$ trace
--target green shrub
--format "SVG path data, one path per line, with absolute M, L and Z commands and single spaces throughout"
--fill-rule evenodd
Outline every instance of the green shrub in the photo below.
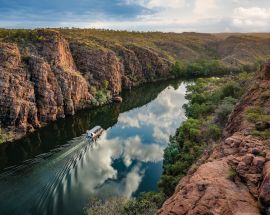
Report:
M 251 134 L 255 136 L 259 137 L 265 140 L 270 139 L 270 129 L 265 129 L 267 130 L 261 131 L 255 130 L 251 131 Z
M 216 111 L 216 116 L 215 120 L 219 125 L 223 126 L 227 123 L 228 119 L 229 116 L 231 112 L 232 112 L 237 101 L 238 100 L 231 98 L 233 97 L 228 97 L 226 98 L 225 98 L 221 104 L 222 105 L 219 105 Z
M 171 72 L 174 76 L 179 77 L 185 77 L 186 73 L 185 75 L 186 71 L 186 68 L 184 64 L 178 61 L 176 61 L 176 62 L 172 67 Z
M 172 195 L 173 191 L 174 193 L 175 188 L 179 181 L 181 177 L 182 176 L 174 177 L 176 176 L 165 175 L 163 174 L 160 179 L 158 184 L 160 191 L 164 193 L 167 197 L 171 195 Z
M 221 97 L 223 98 L 227 97 L 238 98 L 240 97 L 242 93 L 241 92 L 242 88 L 239 83 L 238 83 L 234 81 L 230 81 L 228 84 L 227 82 L 223 88 L 222 86 L 221 93 Z
M 206 102 L 206 98 L 205 98 L 204 94 L 200 93 L 194 93 L 196 94 L 191 94 L 190 102 L 191 104 L 198 103 L 196 104 L 201 104 L 205 102 Z
M 247 109 L 244 114 L 245 118 L 249 121 L 254 123 L 259 122 L 270 122 L 270 115 L 264 114 L 262 109 L 259 107 L 251 107 Z
M 215 125 L 210 125 L 207 129 L 206 134 L 208 139 L 212 139 L 216 141 L 220 138 L 222 133 L 222 129 L 219 126 Z
M 5 143 L 7 140 L 8 142 L 8 135 L 2 132 L 1 128 L 0 130 L 0 144 Z
M 165 148 L 164 153 L 164 165 L 169 164 L 175 163 L 177 159 L 180 152 L 180 148 L 178 144 L 172 143 L 171 143 Z
M 186 113 L 187 116 L 196 119 L 200 118 L 200 117 L 205 115 L 213 110 L 213 108 L 211 104 L 204 103 L 200 104 L 196 103 L 192 103 L 194 104 L 184 105 L 183 108 L 185 109 Z
M 112 197 L 106 200 L 102 200 L 98 198 L 95 197 L 91 198 L 86 208 L 85 209 L 86 214 L 89 215 L 153 215 L 155 214 L 157 210 L 157 206 L 155 202 L 156 200 L 159 205 L 160 205 L 161 200 L 163 203 L 164 199 L 165 198 L 160 195 L 162 194 L 157 194 L 149 193 L 144 196 L 137 199 L 133 199 L 129 200 L 123 197 Z
M 109 95 L 109 91 L 100 90 L 98 91 L 97 91 L 95 96 L 96 102 L 99 104 L 97 105 L 102 105 L 106 104 L 109 100 L 111 96 Z
M 166 199 L 166 195 L 165 197 L 164 193 L 158 192 L 145 192 L 147 193 L 142 193 L 139 197 L 139 199 L 143 199 L 153 203 L 158 207 L 156 208 L 161 208 L 162 205 Z
M 200 139 L 201 135 L 200 129 L 201 123 L 199 120 L 190 118 L 184 122 L 180 128 L 176 133 L 176 134 L 178 141 L 179 142 L 181 147 L 183 147 L 183 143 L 186 139 L 192 141 L 196 142 L 196 141 Z
M 237 175 L 237 173 L 235 169 L 231 168 L 230 168 L 228 176 L 228 179 L 232 181 L 235 181 L 235 179 Z
M 104 91 L 108 90 L 109 82 L 110 81 L 104 80 L 102 84 L 102 86 L 104 90 Z
M 90 89 L 91 94 L 94 96 L 96 95 L 97 91 L 96 87 L 95 86 L 91 86 Z
M 111 215 L 120 214 L 118 215 L 124 214 L 124 208 L 127 201 L 125 198 L 117 197 L 107 199 L 109 200 L 103 201 L 95 197 L 92 197 L 89 202 L 87 207 L 85 209 L 86 214 L 89 215 Z

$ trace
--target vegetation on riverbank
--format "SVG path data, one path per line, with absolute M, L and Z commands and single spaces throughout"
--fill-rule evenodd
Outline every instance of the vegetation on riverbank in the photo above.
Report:
M 164 152 L 164 170 L 159 182 L 159 192 L 155 192 L 143 193 L 139 198 L 131 200 L 116 197 L 103 202 L 99 200 L 90 203 L 86 211 L 90 215 L 97 213 L 97 210 L 100 214 L 118 214 L 143 215 L 154 214 L 157 209 L 161 207 L 163 203 L 173 192 L 180 179 L 186 175 L 189 170 L 196 169 L 196 162 L 205 150 L 210 151 L 216 142 L 221 138 L 223 129 L 225 125 L 229 115 L 244 92 L 246 83 L 250 80 L 253 75 L 252 73 L 240 73 L 239 75 L 233 76 L 229 76 L 218 78 L 200 78 L 196 80 L 194 84 L 190 84 L 187 88 L 186 98 L 190 102 L 184 106 L 188 118 L 177 130 L 175 135 L 170 138 L 170 142 Z M 113 213 L 108 213 L 109 211 Z
M 0 144 L 5 143 L 7 140 L 8 142 L 8 135 L 0 129 Z
M 176 132 L 175 136 L 171 137 L 170 142 L 164 153 L 164 171 L 159 183 L 159 188 L 166 196 L 170 196 L 174 191 L 175 187 L 181 178 L 186 175 L 190 168 L 202 154 L 204 150 L 210 150 L 213 145 L 219 140 L 222 134 L 222 131 L 227 121 L 229 115 L 244 92 L 246 82 L 251 78 L 253 74 L 246 73 L 242 73 L 236 76 L 230 76 L 219 78 L 214 78 L 198 79 L 194 85 L 188 86 L 186 98 L 190 101 L 184 107 L 188 118 Z M 192 168 L 196 168 L 195 164 Z
M 251 64 L 247 65 L 243 65 L 236 67 L 230 66 L 226 64 L 220 60 L 216 59 L 198 59 L 198 60 L 188 63 L 181 61 L 176 61 L 172 67 L 171 73 L 176 77 L 184 77 L 188 78 L 201 77 L 218 76 L 228 74 L 235 74 L 240 73 L 244 71 L 249 72 L 255 71 L 258 67 L 263 61 L 259 59 L 255 62 Z

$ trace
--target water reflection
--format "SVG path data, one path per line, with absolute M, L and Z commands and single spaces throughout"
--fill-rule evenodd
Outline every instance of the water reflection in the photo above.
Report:
M 112 195 L 116 195 L 129 197 L 137 195 L 141 192 L 157 190 L 156 185 L 162 171 L 163 150 L 167 143 L 169 136 L 173 134 L 178 126 L 185 118 L 181 107 L 185 102 L 185 83 L 179 86 L 176 82 L 172 84 L 167 82 L 162 84 L 152 84 L 124 94 L 125 102 L 119 105 L 108 106 L 94 111 L 83 111 L 72 117 L 59 121 L 28 136 L 22 140 L 9 145 L 5 145 L 0 147 L 1 158 L 4 163 L 3 168 L 9 165 L 17 165 L 9 169 L 5 169 L 0 176 L 0 202 L 0 214 L 82 214 L 82 210 L 91 195 L 107 198 Z M 84 138 L 85 131 L 96 125 L 101 125 L 106 130 L 97 142 L 90 144 Z

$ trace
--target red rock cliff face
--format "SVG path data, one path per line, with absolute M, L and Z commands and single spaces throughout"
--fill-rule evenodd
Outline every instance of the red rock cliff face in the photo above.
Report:
M 85 45 L 76 43 L 72 43 L 71 46 L 72 53 L 77 66 L 84 77 L 88 82 L 92 86 L 94 86 L 99 89 L 103 87 L 104 81 L 108 81 L 109 85 L 109 89 L 115 94 L 119 94 L 122 88 L 121 85 L 121 65 L 116 55 L 113 51 L 102 48 L 92 48 Z
M 123 90 L 147 82 L 170 78 L 170 70 L 172 63 L 162 57 L 157 53 L 148 49 L 131 45 L 127 47 L 113 44 L 106 45 L 102 44 L 98 47 L 92 47 L 80 42 L 71 42 L 70 45 L 58 31 L 50 30 L 38 30 L 29 33 L 28 38 L 17 44 L 9 42 L 0 42 L 0 119 L 1 127 L 9 131 L 14 131 L 21 136 L 27 132 L 39 127 L 47 123 L 69 115 L 73 115 L 77 110 L 91 106 L 93 97 L 91 93 L 93 86 L 98 90 L 103 89 L 108 84 L 108 90 L 114 95 L 118 94 Z
M 130 45 L 126 47 L 112 44 L 101 44 L 106 47 L 99 48 L 95 47 L 90 47 L 84 44 L 72 43 L 71 46 L 72 53 L 75 62 L 78 68 L 89 83 L 93 86 L 100 88 L 106 79 L 109 83 L 109 88 L 114 94 L 118 94 L 123 89 L 128 89 L 132 87 L 146 82 L 150 82 L 162 79 L 166 79 L 170 78 L 170 70 L 172 63 L 162 57 L 157 53 L 146 48 L 139 47 L 134 45 Z
M 245 110 L 250 107 L 259 105 L 264 110 L 264 114 L 269 114 L 270 97 L 266 97 L 266 93 L 270 91 L 270 61 L 262 66 L 255 79 L 251 87 L 241 100 L 230 117 L 225 133 L 225 137 L 218 147 L 209 155 L 205 155 L 202 159 L 203 162 L 194 173 L 191 172 L 179 182 L 174 194 L 164 204 L 158 213 L 163 215 L 174 214 L 257 214 L 270 214 L 270 142 L 251 135 L 250 129 L 255 128 L 254 124 L 247 121 L 244 116 Z M 235 171 L 236 175 L 234 180 L 228 179 L 231 171 Z
M 74 114 L 76 110 L 88 106 L 91 96 L 88 90 L 88 84 L 77 70 L 70 53 L 68 44 L 59 33 L 52 31 L 50 32 L 38 31 L 37 34 L 42 39 L 20 47 L 20 51 L 16 44 L 8 43 L 0 43 L 0 66 L 1 84 L 0 88 L 1 92 L 0 102 L 1 102 L 0 118 L 2 127 L 17 131 L 23 133 L 38 127 L 42 124 L 68 115 Z
M 49 65 L 54 74 L 60 88 L 59 90 L 62 92 L 63 104 L 64 113 L 67 115 L 71 115 L 74 114 L 76 109 L 83 108 L 91 97 L 88 91 L 88 84 L 77 69 L 75 65 L 67 42 L 58 32 L 52 31 L 39 31 L 38 35 L 43 38 L 43 40 L 34 44 L 39 56 L 43 58 Z M 63 111 L 59 108 L 60 113 Z
M 34 85 L 29 79 L 29 75 L 25 67 L 21 63 L 21 56 L 18 47 L 14 44 L 4 43 L 0 43 L 0 90 L 1 94 L 0 103 L 0 118 L 2 126 L 7 127 L 16 127 L 22 130 L 31 129 L 39 127 L 39 123 L 37 115 L 37 111 L 34 87 Z

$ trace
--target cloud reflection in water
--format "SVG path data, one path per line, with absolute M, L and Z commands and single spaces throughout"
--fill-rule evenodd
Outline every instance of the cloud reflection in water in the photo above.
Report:
M 177 91 L 170 86 L 166 89 L 152 102 L 138 109 L 134 109 L 128 112 L 120 114 L 117 124 L 105 132 L 98 141 L 92 151 L 90 151 L 87 157 L 90 167 L 87 171 L 88 182 L 83 185 L 87 190 L 96 195 L 104 197 L 104 195 L 118 195 L 130 197 L 137 191 L 143 178 L 148 176 L 145 174 L 148 163 L 157 163 L 157 165 L 162 165 L 163 154 L 163 150 L 167 145 L 170 135 L 173 135 L 176 129 L 185 118 L 182 106 L 185 102 L 185 84 L 181 84 Z M 118 168 L 120 164 L 121 168 Z

